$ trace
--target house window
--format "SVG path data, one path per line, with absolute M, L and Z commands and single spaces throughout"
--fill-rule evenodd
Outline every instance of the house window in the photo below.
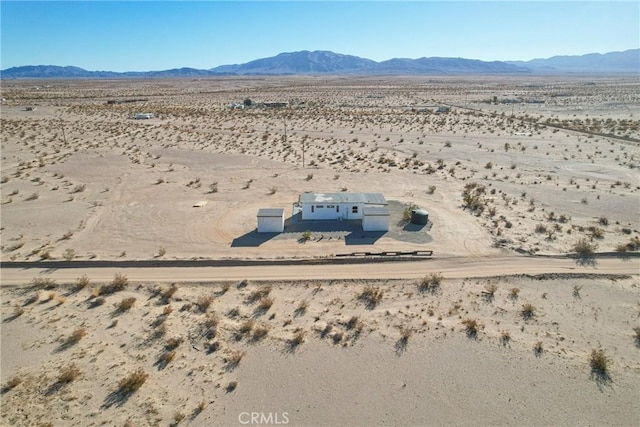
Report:
M 357 214 L 358 212 L 358 206 L 352 206 L 352 214 Z
M 324 206 L 322 205 L 316 205 L 316 208 L 322 209 Z
M 336 205 L 336 212 L 339 212 L 339 209 L 340 205 Z
M 329 209 L 332 209 L 336 206 L 332 205 L 327 205 L 326 207 Z
M 313 204 L 311 207 L 311 213 L 314 213 L 315 211 Z

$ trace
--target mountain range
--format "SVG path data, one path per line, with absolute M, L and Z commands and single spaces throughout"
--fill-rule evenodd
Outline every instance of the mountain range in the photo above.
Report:
M 259 59 L 242 64 L 224 65 L 209 69 L 181 68 L 158 71 L 126 72 L 100 71 L 89 71 L 78 67 L 47 65 L 13 67 L 0 71 L 0 79 L 19 78 L 123 78 L 146 77 L 201 77 L 227 75 L 290 75 L 311 74 L 404 75 L 427 74 L 529 74 L 552 73 L 556 74 L 571 73 L 629 73 L 640 74 L 640 48 L 626 51 L 601 54 L 595 53 L 578 56 L 555 56 L 550 58 L 525 61 L 483 61 L 463 58 L 425 57 L 416 59 L 396 58 L 380 62 L 355 56 L 340 54 L 328 51 L 303 51 L 288 53 L 282 53 L 272 57 Z

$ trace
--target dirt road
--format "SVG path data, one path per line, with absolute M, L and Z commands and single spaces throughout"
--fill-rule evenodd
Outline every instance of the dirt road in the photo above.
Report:
M 363 279 L 412 279 L 419 278 L 430 272 L 440 272 L 447 278 L 490 277 L 503 275 L 557 273 L 580 274 L 609 274 L 636 275 L 640 274 L 640 258 L 635 257 L 623 259 L 612 257 L 594 258 L 590 263 L 578 262 L 574 258 L 556 257 L 503 256 L 499 257 L 456 257 L 409 262 L 387 262 L 383 263 L 306 265 L 301 264 L 281 265 L 201 266 L 194 262 L 194 266 L 167 267 L 162 265 L 154 267 L 127 266 L 122 267 L 40 268 L 35 263 L 33 268 L 13 268 L 4 263 L 0 272 L 0 284 L 5 285 L 26 284 L 36 277 L 50 277 L 60 282 L 73 281 L 82 275 L 86 275 L 94 282 L 109 282 L 117 272 L 123 274 L 132 282 L 204 282 L 248 279 L 253 281 L 266 280 L 299 280 L 322 279 L 326 280 Z

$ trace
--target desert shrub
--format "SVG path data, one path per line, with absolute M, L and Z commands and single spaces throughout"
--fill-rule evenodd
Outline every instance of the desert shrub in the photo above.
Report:
M 269 331 L 269 329 L 264 325 L 259 325 L 255 327 L 254 326 L 252 338 L 254 341 L 258 341 L 264 339 L 267 335 Z
M 299 329 L 295 331 L 293 336 L 289 342 L 289 344 L 293 347 L 301 345 L 305 341 L 306 337 L 306 331 L 302 330 L 303 329 Z
M 166 340 L 165 347 L 168 350 L 173 350 L 179 346 L 183 341 L 183 337 L 173 337 Z
M 602 239 L 604 236 L 604 230 L 601 228 L 592 226 L 588 228 L 588 229 L 591 234 L 592 239 L 593 238 Z
M 464 319 L 461 323 L 465 326 L 465 330 L 468 337 L 474 338 L 476 337 L 481 327 L 477 320 L 473 319 Z
M 176 293 L 178 289 L 177 285 L 174 282 L 171 286 L 163 290 L 162 290 L 160 294 L 162 299 L 165 301 L 167 301 L 172 298 L 172 296 Z
M 302 300 L 298 305 L 295 310 L 295 312 L 297 315 L 301 315 L 305 314 L 309 306 L 309 305 L 308 301 L 304 300 Z
M 24 314 L 24 308 L 17 304 L 14 307 L 13 315 L 14 317 L 18 317 Z
M 117 273 L 111 283 L 102 285 L 99 290 L 99 295 L 107 295 L 124 290 L 128 285 L 128 278 L 124 275 Z
M 547 232 L 547 227 L 543 224 L 537 224 L 535 227 L 535 232 L 538 233 L 542 234 Z
M 509 331 L 502 331 L 501 334 L 501 341 L 503 345 L 507 345 L 510 341 L 511 340 L 511 336 Z
M 535 354 L 538 355 L 542 354 L 544 350 L 542 341 L 537 341 L 534 345 L 533 347 L 534 351 Z
M 239 350 L 235 350 L 230 352 L 230 353 L 225 359 L 226 365 L 227 363 L 227 368 L 232 368 L 230 369 L 237 367 L 244 356 L 245 352 Z
M 589 358 L 589 362 L 591 367 L 592 373 L 601 376 L 607 376 L 610 359 L 607 357 L 602 349 L 594 349 L 591 353 Z
M 640 327 L 635 327 L 633 328 L 635 343 L 636 341 L 636 346 L 640 347 Z
M 513 287 L 510 291 L 510 293 L 509 294 L 511 299 L 517 299 L 519 295 L 520 289 L 516 287 Z
M 255 325 L 255 320 L 251 319 L 246 320 L 248 321 L 243 322 L 240 326 L 238 330 L 239 333 L 243 335 L 248 334 L 252 331 Z
M 489 299 L 493 299 L 498 288 L 497 284 L 490 282 L 485 285 L 485 289 L 484 293 Z
M 127 311 L 132 308 L 135 303 L 136 299 L 135 297 L 129 297 L 122 299 L 116 306 L 118 311 L 122 312 Z
M 366 286 L 360 294 L 359 299 L 364 301 L 369 309 L 373 308 L 380 303 L 383 297 L 384 291 L 378 287 L 370 286 Z
M 311 240 L 312 236 L 312 232 L 310 230 L 306 230 L 302 233 L 301 240 L 301 241 L 305 242 Z
M 247 298 L 248 302 L 252 303 L 261 299 L 268 296 L 273 288 L 269 285 L 266 285 L 252 291 Z
M 199 310 L 199 311 L 204 312 L 203 313 L 207 311 L 213 301 L 213 297 L 209 295 L 200 295 L 195 303 Z
M 77 329 L 73 331 L 71 335 L 66 339 L 65 344 L 68 345 L 72 345 L 78 343 L 83 337 L 87 335 L 87 332 L 85 328 L 77 328 Z
M 270 297 L 265 297 L 261 298 L 258 304 L 258 309 L 262 311 L 267 311 L 270 309 L 274 302 L 274 298 Z
M 347 322 L 345 327 L 349 330 L 353 330 L 357 332 L 358 333 L 360 333 L 364 327 L 364 323 L 362 321 L 359 317 L 360 316 L 352 316 Z
M 578 298 L 579 296 L 580 298 L 580 290 L 581 290 L 583 286 L 581 285 L 574 285 L 573 288 L 573 296 Z
M 230 393 L 236 390 L 238 383 L 237 381 L 230 381 L 225 388 L 226 393 Z
M 228 283 L 223 283 L 221 286 L 220 292 L 223 294 L 229 291 L 231 287 L 231 283 L 226 282 Z
M 431 195 L 435 193 L 436 189 L 436 186 L 432 186 L 434 185 L 430 186 L 429 187 L 427 193 Z
M 39 194 L 36 192 L 34 192 L 26 198 L 25 197 L 25 201 L 30 201 L 37 200 L 39 198 Z
M 160 246 L 158 250 L 158 257 L 163 257 L 166 253 L 166 248 L 164 246 Z
M 413 335 L 414 331 L 414 329 L 410 327 L 404 325 L 400 327 L 400 340 L 406 343 L 411 336 Z
M 584 256 L 588 256 L 593 254 L 597 248 L 597 245 L 589 242 L 587 239 L 583 238 L 574 244 L 573 249 L 578 255 Z
M 76 366 L 72 364 L 61 368 L 57 381 L 62 384 L 66 384 L 71 382 L 75 380 L 80 374 L 80 370 Z
M 58 286 L 54 279 L 52 279 L 48 277 L 37 277 L 39 278 L 34 278 L 31 282 L 32 286 L 36 288 L 41 289 L 48 290 L 57 288 Z
M 530 319 L 535 316 L 536 307 L 529 303 L 527 303 L 522 305 L 521 314 L 522 316 L 525 320 Z
M 430 273 L 420 280 L 418 284 L 418 291 L 425 292 L 436 293 L 439 289 L 443 279 L 442 273 Z
M 119 390 L 121 393 L 130 394 L 135 392 L 145 383 L 149 376 L 144 370 L 138 368 L 138 370 L 128 375 L 119 381 Z
M 163 316 L 167 316 L 171 314 L 173 311 L 174 310 L 172 306 L 171 305 L 167 305 L 169 306 L 164 307 L 163 312 Z
M 89 284 L 90 280 L 87 275 L 83 275 L 77 279 L 76 282 L 75 287 L 76 291 L 79 291 L 86 288 Z
M 68 248 L 63 253 L 63 258 L 67 261 L 71 261 L 75 258 L 76 252 L 75 254 L 75 250 Z
M 603 216 L 602 216 L 598 219 L 598 223 L 603 226 L 607 226 L 609 225 L 609 221 L 607 217 Z
M 162 366 L 166 366 L 174 360 L 176 356 L 176 351 L 174 350 L 166 350 L 168 351 L 164 351 L 159 357 L 157 363 Z

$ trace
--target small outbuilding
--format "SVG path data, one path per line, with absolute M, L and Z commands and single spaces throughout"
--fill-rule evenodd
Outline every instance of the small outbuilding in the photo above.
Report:
M 284 231 L 284 208 L 263 208 L 258 210 L 257 219 L 257 233 L 280 233 Z
M 363 231 L 389 231 L 389 225 L 390 213 L 388 207 L 364 207 L 363 212 L 362 221 L 362 225 Z

